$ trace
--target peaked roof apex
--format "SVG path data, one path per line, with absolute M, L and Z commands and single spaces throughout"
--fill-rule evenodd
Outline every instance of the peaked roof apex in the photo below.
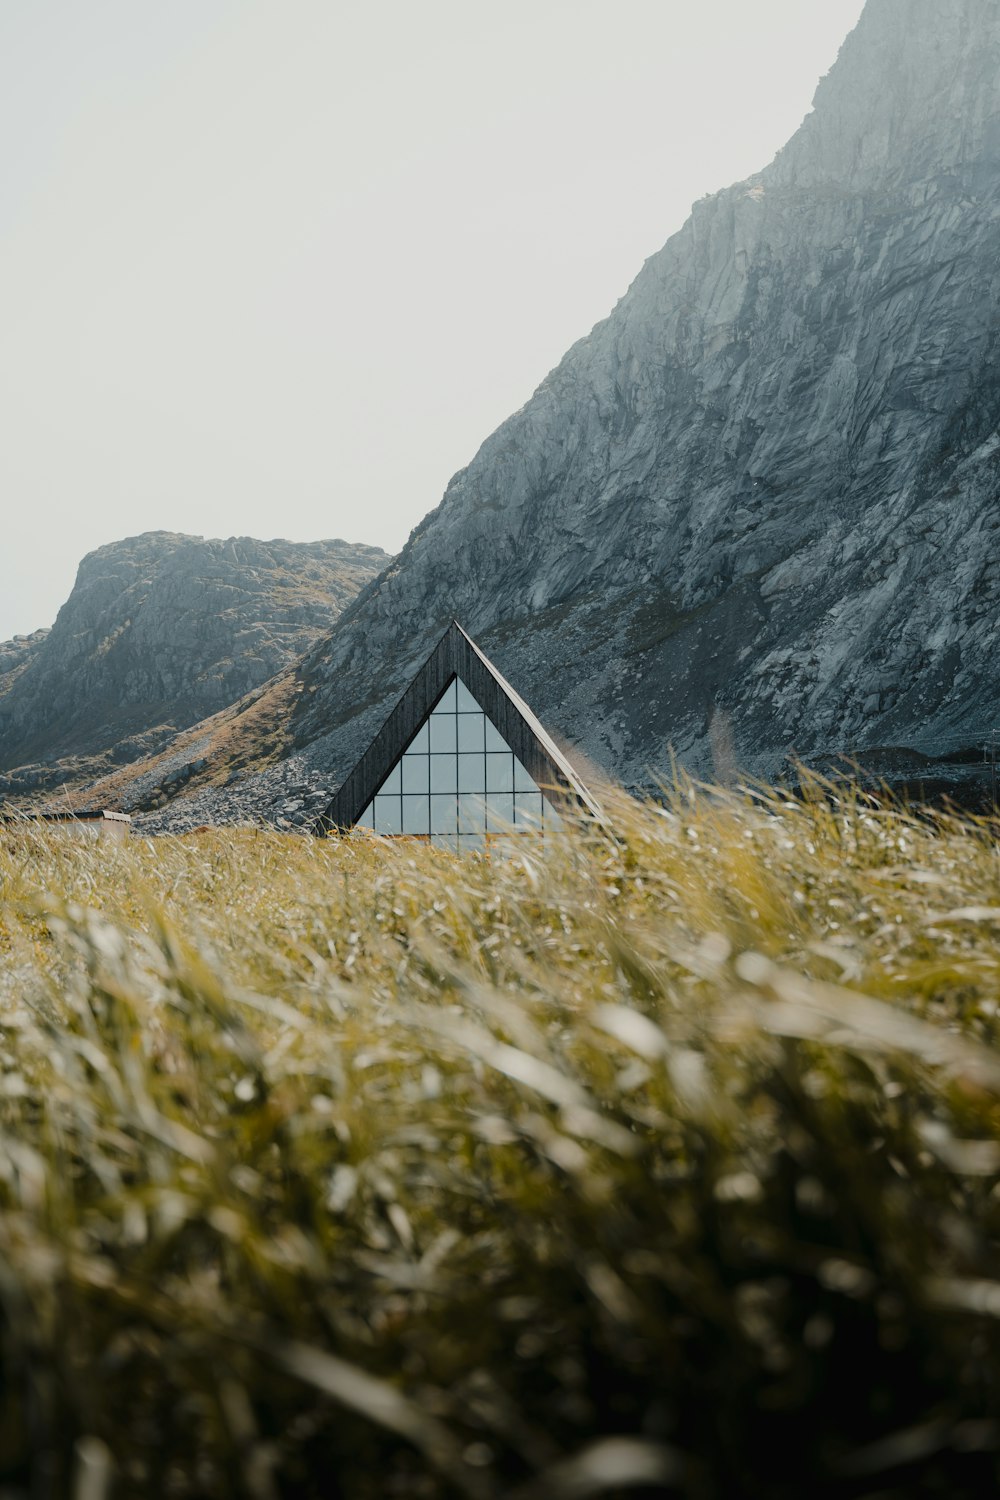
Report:
M 533 712 L 454 617 L 435 647 L 314 826 L 317 833 L 324 834 L 336 828 L 352 828 L 454 677 L 461 679 L 538 785 L 600 818 L 600 809 L 568 760 Z

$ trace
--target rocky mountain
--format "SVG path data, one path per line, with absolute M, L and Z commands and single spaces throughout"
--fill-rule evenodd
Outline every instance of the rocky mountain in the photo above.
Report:
M 0 683 L 8 685 L 15 675 L 30 662 L 49 633 L 48 629 L 41 629 L 28 635 L 19 635 L 6 642 L 0 642 Z
M 386 572 L 364 590 L 305 660 L 290 733 L 309 765 L 340 779 L 451 617 L 457 617 L 551 726 L 628 784 L 667 772 L 670 746 L 695 772 L 712 774 L 714 760 L 772 776 L 787 758 L 904 745 L 932 755 L 972 746 L 997 717 L 1000 481 L 1000 7 L 995 0 L 870 0 L 798 133 L 761 174 L 697 203 L 687 224 L 645 266 L 609 318 L 573 347 L 525 406 L 488 439 Z
M 236 538 L 223 541 L 156 531 L 99 548 L 82 560 L 74 588 L 51 629 L 0 646 L 0 774 L 0 791 L 15 794 L 94 777 L 111 767 L 155 753 L 179 730 L 234 702 L 295 662 L 333 623 L 362 586 L 389 560 L 380 549 L 333 540 L 306 544 Z
M 887 766 L 970 760 L 996 720 L 1000 499 L 1000 7 L 995 0 L 869 0 L 801 128 L 775 160 L 755 177 L 698 202 L 685 226 L 648 262 L 610 316 L 572 349 L 522 408 L 488 439 L 393 562 L 366 586 L 300 663 L 257 694 L 252 713 L 224 714 L 212 734 L 185 738 L 175 753 L 190 795 L 157 817 L 196 820 L 264 814 L 303 819 L 347 771 L 452 616 L 457 617 L 555 732 L 625 784 L 646 785 L 669 772 L 671 751 L 696 774 L 778 773 L 792 755 L 820 760 L 844 751 Z M 144 778 L 162 800 L 162 764 Z M 255 763 L 265 772 L 224 785 Z

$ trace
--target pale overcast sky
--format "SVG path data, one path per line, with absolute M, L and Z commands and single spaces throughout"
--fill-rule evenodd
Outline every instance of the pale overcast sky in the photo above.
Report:
M 51 623 L 86 550 L 152 528 L 222 536 L 346 537 L 396 550 L 489 433 L 524 401 L 569 345 L 605 316 L 647 258 L 681 225 L 693 200 L 761 169 L 796 128 L 862 7 L 862 0 L 349 0 L 0 0 L 0 640 Z

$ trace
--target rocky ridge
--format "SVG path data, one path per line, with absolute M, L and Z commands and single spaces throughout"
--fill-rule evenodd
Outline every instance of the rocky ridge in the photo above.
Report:
M 19 635 L 6 642 L 0 642 L 0 684 L 10 683 L 15 675 L 25 668 L 35 655 L 49 633 L 48 629 L 40 629 L 28 635 Z
M 800 130 L 767 169 L 698 203 L 686 225 L 645 266 L 610 316 L 570 350 L 525 406 L 492 434 L 390 565 L 368 584 L 290 674 L 287 761 L 241 783 L 193 790 L 149 826 L 263 816 L 299 823 L 347 771 L 451 618 L 457 617 L 552 728 L 611 774 L 636 787 L 668 773 L 672 753 L 698 775 L 742 770 L 772 777 L 795 756 L 967 761 L 995 721 L 1000 473 L 1000 7 L 992 0 L 870 0 Z
M 357 591 L 389 560 L 380 549 L 336 540 L 302 543 L 234 538 L 222 541 L 155 531 L 103 547 L 83 558 L 75 586 L 52 629 L 0 645 L 0 792 L 17 795 L 95 776 L 158 752 L 180 730 L 233 703 L 297 661 L 305 649 L 330 627 Z
M 609 318 L 572 349 L 525 406 L 488 439 L 386 572 L 366 588 L 305 662 L 292 732 L 307 761 L 341 778 L 452 615 L 462 621 L 547 722 L 609 771 L 638 786 L 667 771 L 671 747 L 694 772 L 711 774 L 721 735 L 741 769 L 772 776 L 792 757 L 905 745 L 930 756 L 975 743 L 995 720 L 1000 564 L 1000 7 L 992 0 L 870 0 L 797 135 L 761 174 L 696 204 L 689 221 L 644 268 Z

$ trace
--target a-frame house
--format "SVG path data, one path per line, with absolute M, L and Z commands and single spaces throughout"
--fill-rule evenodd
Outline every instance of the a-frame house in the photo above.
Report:
M 559 809 L 575 808 L 600 818 L 599 808 L 571 765 L 523 700 L 454 620 L 316 823 L 317 834 L 365 828 L 377 834 L 418 838 L 458 851 L 482 847 L 493 838 L 508 838 L 519 831 L 541 831 L 559 821 Z

